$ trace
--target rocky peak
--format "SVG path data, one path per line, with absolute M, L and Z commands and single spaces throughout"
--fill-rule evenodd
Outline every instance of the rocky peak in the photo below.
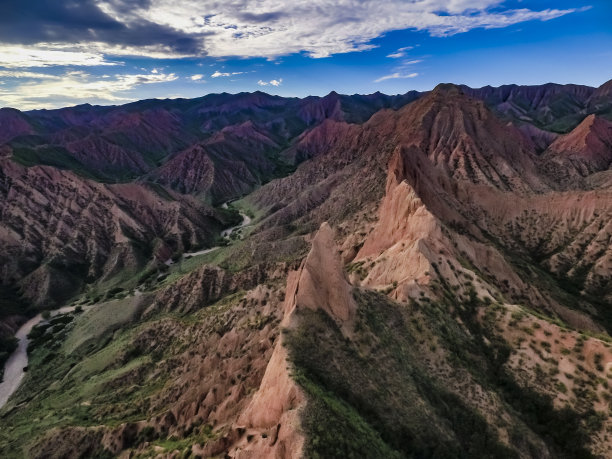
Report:
M 346 279 L 338 249 L 334 241 L 334 234 L 332 228 L 325 221 L 313 239 L 311 250 L 299 271 L 299 276 L 292 290 L 288 287 L 287 292 L 287 302 L 286 307 L 289 313 L 292 309 L 299 310 L 303 308 L 314 310 L 322 309 L 341 325 L 347 324 L 354 316 L 356 306 L 351 294 L 351 287 Z
M 451 83 L 441 83 L 436 86 L 432 92 L 432 94 L 437 95 L 442 95 L 446 96 L 453 95 L 463 95 L 464 93 L 463 89 L 459 86 L 455 84 Z

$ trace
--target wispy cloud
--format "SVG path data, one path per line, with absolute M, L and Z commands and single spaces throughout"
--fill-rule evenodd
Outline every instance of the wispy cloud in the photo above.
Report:
M 124 102 L 132 100 L 124 94 L 134 88 L 141 85 L 172 82 L 178 79 L 177 75 L 173 73 L 124 74 L 106 75 L 100 78 L 83 71 L 71 71 L 59 76 L 54 76 L 42 80 L 37 76 L 30 76 L 19 82 L 13 88 L 0 90 L 0 106 L 9 106 L 21 109 L 47 108 L 82 103 L 83 101 L 101 103 L 111 103 Z
M 383 76 L 373 81 L 376 83 L 391 79 L 401 79 L 414 78 L 418 76 L 419 74 L 415 72 L 408 74 L 404 74 L 397 72 L 391 74 Z
M 405 57 L 407 53 L 406 52 L 413 49 L 415 47 L 411 46 L 406 46 L 408 47 L 404 47 L 400 48 L 396 51 L 395 52 L 388 55 L 385 57 L 396 59 L 400 58 Z
M 267 86 L 269 85 L 277 87 L 282 85 L 283 79 L 281 78 L 278 79 L 273 79 L 269 81 L 264 81 L 260 79 L 257 83 L 258 85 L 263 86 Z
M 152 22 L 191 34 L 206 34 L 202 43 L 203 50 L 210 56 L 220 57 L 231 56 L 273 58 L 289 54 L 303 52 L 314 58 L 322 58 L 335 54 L 373 49 L 372 40 L 390 31 L 408 29 L 423 30 L 434 36 L 447 36 L 468 31 L 477 28 L 497 28 L 531 20 L 548 20 L 577 11 L 576 9 L 548 9 L 537 11 L 525 8 L 519 9 L 504 9 L 498 0 L 424 0 L 416 2 L 408 2 L 404 0 L 349 0 L 331 3 L 326 0 L 245 0 L 238 2 L 203 3 L 199 0 L 185 0 L 178 5 L 174 0 L 157 0 L 152 3 L 143 3 L 131 13 Z M 128 18 L 117 13 L 117 18 Z
M 414 66 L 422 62 L 422 59 L 405 59 L 400 61 L 391 69 L 389 74 L 383 76 L 373 81 L 376 83 L 392 79 L 401 79 L 414 78 L 420 75 L 418 72 L 414 71 Z M 401 50 L 406 50 L 409 48 L 400 48 L 399 52 L 403 52 Z
M 51 74 L 39 72 L 35 72 L 18 70 L 0 70 L 0 78 L 15 79 L 60 79 L 61 77 Z
M 193 81 L 202 81 L 204 77 L 204 75 L 200 74 L 195 74 L 190 77 L 190 79 Z
M 86 77 L 60 73 L 68 69 L 89 69 L 103 66 L 113 70 L 122 66 L 132 57 L 155 59 L 260 57 L 276 62 L 282 56 L 298 53 L 317 59 L 343 53 L 371 50 L 377 46 L 373 40 L 395 30 L 419 30 L 434 36 L 448 36 L 479 28 L 500 28 L 527 21 L 545 21 L 585 10 L 581 8 L 554 9 L 509 8 L 499 0 L 343 0 L 335 3 L 324 0 L 231 0 L 225 1 L 177 0 L 84 0 L 53 3 L 53 8 L 45 6 L 50 0 L 2 0 L 1 10 L 12 14 L 0 14 L 0 72 L 0 76 L 4 92 L 0 94 L 0 103 L 29 107 L 41 105 L 45 93 L 54 104 L 83 101 L 78 96 L 108 101 L 125 100 L 130 76 L 94 77 L 102 71 L 93 71 Z M 389 73 L 377 81 L 394 78 L 410 78 L 417 72 L 401 67 L 394 67 L 382 73 Z M 411 48 L 406 46 L 386 55 L 398 62 L 409 57 Z M 220 64 L 212 64 L 219 68 L 209 78 L 233 77 L 244 72 L 227 72 Z M 259 82 L 264 86 L 281 86 L 282 79 Z M 131 86 L 150 83 L 153 73 L 142 72 L 149 77 Z M 168 76 L 163 69 L 158 75 Z

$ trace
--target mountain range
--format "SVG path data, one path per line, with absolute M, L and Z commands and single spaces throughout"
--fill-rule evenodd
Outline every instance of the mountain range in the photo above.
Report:
M 345 457 L 611 457 L 612 337 L 612 80 L 598 88 L 575 85 L 508 86 L 477 88 L 444 83 L 427 92 L 287 98 L 262 93 L 214 94 L 195 99 L 149 100 L 108 107 L 83 105 L 55 110 L 0 109 L 0 360 L 4 362 L 17 345 L 12 337 L 25 321 L 40 312 L 70 305 L 74 311 L 41 321 L 30 334 L 28 370 L 22 384 L 0 411 L 0 449 L 3 457 Z

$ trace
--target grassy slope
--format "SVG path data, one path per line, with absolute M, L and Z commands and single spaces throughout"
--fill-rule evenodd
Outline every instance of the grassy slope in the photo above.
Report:
M 424 302 L 410 306 L 395 304 L 379 293 L 360 291 L 355 294 L 360 308 L 353 339 L 345 338 L 331 319 L 321 312 L 302 312 L 299 329 L 287 332 L 287 341 L 296 369 L 295 377 L 308 394 L 310 402 L 303 416 L 307 435 L 307 457 L 518 457 L 519 453 L 538 456 L 538 447 L 523 433 L 526 428 L 542 438 L 557 457 L 592 457 L 586 448 L 588 437 L 586 417 L 569 410 L 555 410 L 550 400 L 518 385 L 504 367 L 508 355 L 507 346 L 474 319 L 478 300 L 464 302 L 452 318 L 448 304 Z M 446 388 L 444 380 L 430 377 L 424 365 L 419 345 L 428 345 L 435 352 L 435 342 L 442 346 L 451 357 L 455 370 L 465 368 L 481 386 L 499 394 L 507 411 L 514 417 L 509 448 L 501 442 L 494 427 L 479 413 Z M 458 317 L 468 326 L 468 332 L 458 324 Z M 482 340 L 488 335 L 493 341 L 487 346 Z
M 151 400 L 164 389 L 171 375 L 171 360 L 186 349 L 179 336 L 161 336 L 159 330 L 175 327 L 188 333 L 191 325 L 206 323 L 215 324 L 218 317 L 243 296 L 244 292 L 238 292 L 188 316 L 162 314 L 143 320 L 137 320 L 138 312 L 149 303 L 146 297 L 131 297 L 94 306 L 80 313 L 62 315 L 52 320 L 50 325 L 34 328 L 30 355 L 29 370 L 23 383 L 6 407 L 0 410 L 0 458 L 26 457 L 50 429 L 72 426 L 93 428 L 92 435 L 96 435 L 97 426 L 114 427 L 126 422 L 139 421 L 160 413 L 151 413 Z M 158 452 L 153 447 L 160 447 L 167 451 L 184 450 L 196 443 L 203 443 L 217 436 L 207 424 L 193 425 L 186 433 L 184 438 L 160 437 L 157 433 L 146 429 L 133 440 L 135 445 L 149 440 L 151 454 L 143 453 L 140 457 L 154 457 Z M 94 452 L 87 450 L 84 457 L 105 457 L 106 452 L 101 449 Z M 152 342 L 142 341 L 142 336 L 152 336 Z
M 92 425 L 117 422 L 129 416 L 127 410 L 121 411 L 119 419 L 112 412 L 113 402 L 118 400 L 120 391 L 109 391 L 111 382 L 140 366 L 151 365 L 150 357 L 146 356 L 130 358 L 124 354 L 136 330 L 130 326 L 139 304 L 133 298 L 99 305 L 87 311 L 63 316 L 64 320 L 54 319 L 48 327 L 35 327 L 29 352 L 29 371 L 24 382 L 0 415 L 5 428 L 0 431 L 0 449 L 2 457 L 22 457 L 22 449 L 45 430 L 62 425 Z M 161 381 L 146 385 L 122 401 L 136 400 L 143 392 L 153 390 Z M 133 403 L 133 416 L 138 417 L 138 403 Z M 16 406 L 27 401 L 27 405 L 15 410 Z M 114 334 L 121 326 L 126 328 Z

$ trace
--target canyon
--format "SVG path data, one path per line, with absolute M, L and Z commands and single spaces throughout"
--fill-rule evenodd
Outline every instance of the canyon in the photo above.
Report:
M 428 92 L 288 98 L 263 93 L 213 94 L 195 99 L 145 100 L 121 106 L 78 106 L 52 110 L 0 109 L 0 355 L 1 366 L 18 347 L 13 335 L 25 324 L 39 323 L 28 332 L 27 369 L 19 386 L 0 410 L 0 456 L 11 457 L 225 457 L 238 458 L 455 457 L 578 458 L 612 456 L 612 98 L 609 81 L 600 88 L 558 84 L 474 88 L 445 83 Z M 42 315 L 59 308 L 60 313 L 42 320 Z

